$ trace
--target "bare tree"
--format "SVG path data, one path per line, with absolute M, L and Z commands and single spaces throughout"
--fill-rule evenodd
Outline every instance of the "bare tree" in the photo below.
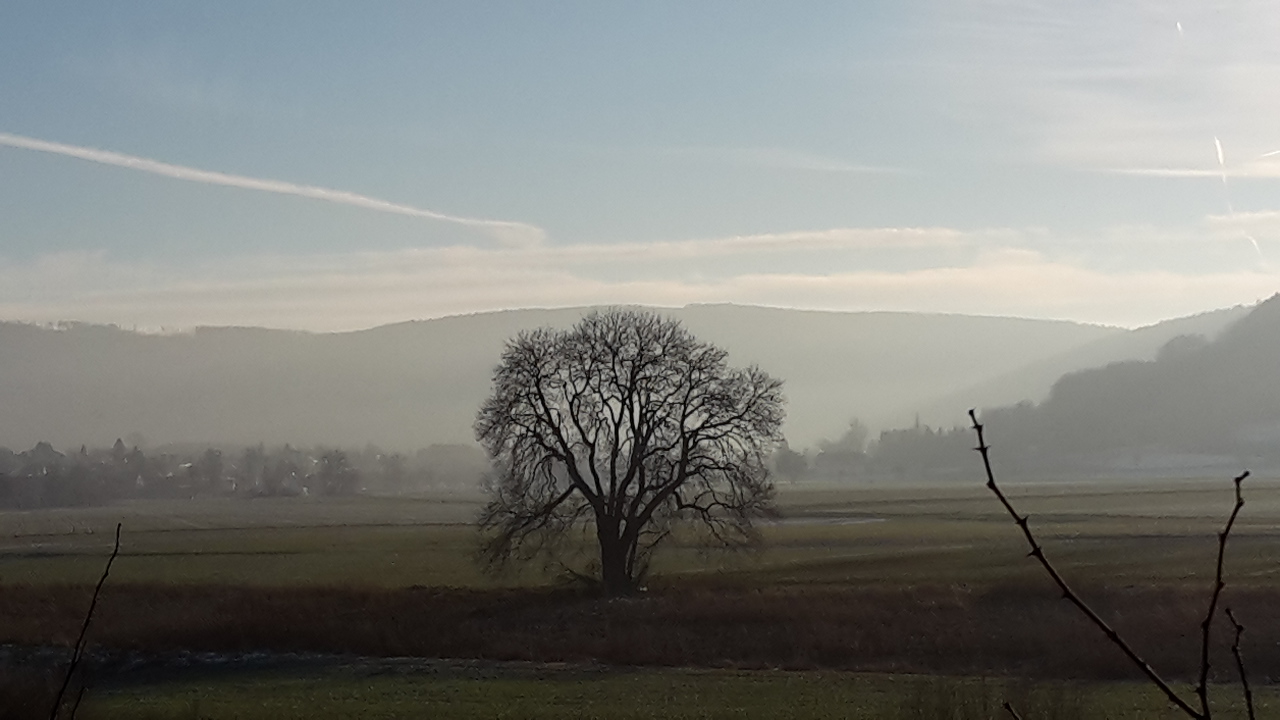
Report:
M 474 431 L 494 464 L 489 501 L 480 518 L 483 537 L 482 555 L 494 567 L 538 557 L 562 562 L 574 529 L 594 532 L 599 551 L 597 572 L 607 594 L 632 592 L 647 570 L 653 551 L 682 520 L 703 533 L 703 539 L 716 546 L 739 547 L 757 539 L 753 521 L 772 510 L 773 487 L 766 469 L 767 456 L 779 442 L 784 400 L 780 382 L 756 367 L 730 368 L 725 350 L 697 340 L 676 321 L 646 311 L 615 309 L 590 314 L 568 331 L 542 329 L 522 333 L 508 342 L 494 376 L 492 393 L 479 412 Z

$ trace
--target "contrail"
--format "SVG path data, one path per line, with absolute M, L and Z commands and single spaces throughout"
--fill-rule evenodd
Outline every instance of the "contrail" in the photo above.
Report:
M 1228 178 L 1223 147 L 1218 137 L 1214 136 L 1214 142 L 1216 150 L 1218 162 L 1220 167 L 1224 193 L 1224 197 L 1226 202 L 1229 215 L 1234 221 L 1235 215 L 1229 192 L 1228 182 Z M 1251 234 L 1245 233 L 1242 235 L 1251 242 L 1259 259 L 1265 263 L 1266 259 L 1261 250 L 1258 241 Z
M 542 229 L 526 223 L 455 216 L 391 202 L 346 191 L 197 169 L 114 152 L 47 141 L 0 132 L 0 146 L 51 153 L 188 181 L 303 197 L 382 212 L 447 222 L 489 231 L 505 244 L 527 245 L 539 243 L 546 236 Z
M 1234 216 L 1234 211 L 1232 207 L 1228 190 L 1228 182 L 1224 151 L 1221 143 L 1218 137 L 1214 136 L 1213 140 L 1215 145 L 1224 191 L 1229 213 Z

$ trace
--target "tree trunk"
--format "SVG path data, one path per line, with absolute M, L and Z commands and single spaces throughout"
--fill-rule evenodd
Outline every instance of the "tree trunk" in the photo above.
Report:
M 628 572 L 628 550 L 626 542 L 618 536 L 618 522 L 614 519 L 599 519 L 597 525 L 597 534 L 600 547 L 600 556 L 601 578 L 605 592 L 610 596 L 619 596 L 631 594 L 634 590 L 634 583 Z

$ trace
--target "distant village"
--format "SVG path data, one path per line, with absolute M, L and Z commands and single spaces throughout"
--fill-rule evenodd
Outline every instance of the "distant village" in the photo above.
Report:
M 213 447 L 140 449 L 119 439 L 110 448 L 81 448 L 65 454 L 44 441 L 21 453 L 0 447 L 0 508 L 25 509 L 98 505 L 129 498 L 193 499 L 201 496 L 278 497 L 340 496 L 360 493 L 397 494 L 454 489 L 476 490 L 487 464 L 478 448 L 460 445 L 434 445 L 412 454 L 388 453 L 372 446 L 359 451 L 320 447 L 304 449 L 286 445 L 270 448 L 260 445 L 232 451 Z

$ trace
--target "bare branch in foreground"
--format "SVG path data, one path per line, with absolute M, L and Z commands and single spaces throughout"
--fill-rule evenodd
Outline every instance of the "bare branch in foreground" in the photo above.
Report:
M 1245 628 L 1238 621 L 1229 607 L 1224 611 L 1235 631 L 1234 639 L 1231 650 L 1235 660 L 1246 703 L 1247 711 L 1249 720 L 1255 720 L 1255 714 L 1253 698 L 1240 648 L 1240 640 Z
M 65 693 L 82 658 L 86 644 L 86 637 L 100 594 L 109 574 L 111 567 L 119 552 L 122 524 L 118 523 L 116 528 L 114 548 L 107 562 L 102 575 L 95 588 L 90 605 L 83 624 L 62 684 L 56 696 L 50 715 L 50 720 L 56 720 L 61 707 Z
M 1015 709 L 1010 702 L 1006 701 L 1003 704 L 1003 708 L 1007 711 L 1010 716 L 1016 720 L 1023 720 L 1022 716 Z
M 75 701 L 72 706 L 70 714 L 70 720 L 75 720 L 77 712 L 86 693 L 87 687 L 82 684 L 79 689 Z
M 1218 550 L 1215 574 L 1215 581 L 1206 613 L 1201 623 L 1201 648 L 1199 677 L 1195 692 L 1200 699 L 1201 713 L 1207 719 L 1210 715 L 1207 689 L 1208 675 L 1210 667 L 1209 654 L 1210 632 L 1220 594 L 1224 587 L 1223 574 L 1225 550 L 1230 532 L 1239 513 L 1244 504 L 1241 491 L 1242 481 L 1251 474 L 1246 470 L 1234 479 L 1235 505 L 1222 532 L 1218 533 Z
M 987 479 L 987 487 L 993 492 L 1023 533 L 1031 550 L 1029 555 L 1035 558 L 1061 591 L 1064 598 L 1080 610 L 1095 626 L 1099 628 L 1111 643 L 1117 646 L 1148 679 L 1161 690 L 1168 700 L 1189 717 L 1199 720 L 1207 720 L 1209 714 L 1199 712 L 1179 696 L 1165 680 L 1102 618 L 1074 592 L 1045 556 L 1042 548 L 1029 528 L 1028 518 L 1018 513 L 997 485 L 991 466 L 989 455 L 990 448 L 985 441 L 984 426 L 978 421 L 975 410 L 970 410 L 969 415 L 978 440 L 977 450 L 982 458 Z

